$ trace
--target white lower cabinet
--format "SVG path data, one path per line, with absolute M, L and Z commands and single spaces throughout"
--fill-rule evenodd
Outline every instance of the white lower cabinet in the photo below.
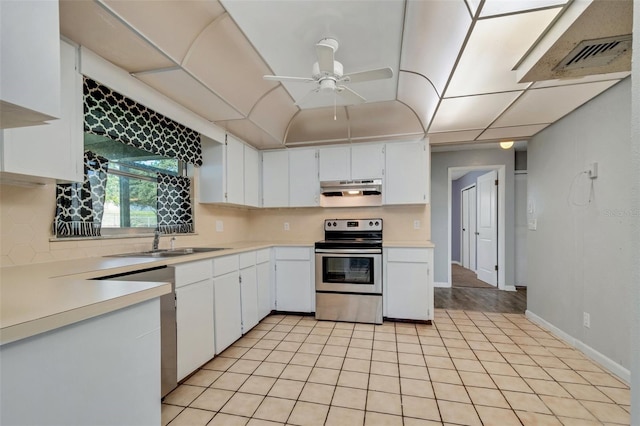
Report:
M 264 318 L 274 309 L 273 303 L 271 280 L 271 249 L 263 249 L 256 252 L 256 258 L 257 292 L 258 314 L 259 321 Z
M 215 353 L 214 344 L 214 317 L 212 272 L 210 260 L 199 261 L 175 265 L 176 289 L 176 315 L 177 337 L 177 368 L 178 380 L 182 380 L 213 357 Z
M 216 355 L 220 353 L 242 336 L 242 321 L 241 298 L 239 278 L 239 255 L 232 255 L 216 258 L 214 258 L 213 263 L 214 279 L 213 277 L 214 291 L 214 313 L 215 335 L 215 349 Z
M 258 324 L 258 295 L 256 263 L 256 252 L 252 251 L 240 254 L 240 282 L 241 304 L 242 334 L 246 333 Z
M 279 311 L 296 312 L 313 312 L 315 308 L 313 285 L 313 270 L 312 253 L 313 249 L 308 247 L 275 247 L 275 259 L 276 277 L 275 281 L 276 289 L 276 308 Z
M 433 248 L 384 248 L 384 267 L 385 275 L 383 291 L 385 317 L 397 319 L 424 320 L 433 320 L 433 277 L 431 270 L 433 263 Z

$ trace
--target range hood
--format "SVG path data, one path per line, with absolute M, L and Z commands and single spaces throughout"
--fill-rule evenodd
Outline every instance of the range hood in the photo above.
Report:
M 325 207 L 350 207 L 373 206 L 380 206 L 382 203 L 382 179 L 370 179 L 366 180 L 325 181 L 321 181 L 321 205 Z

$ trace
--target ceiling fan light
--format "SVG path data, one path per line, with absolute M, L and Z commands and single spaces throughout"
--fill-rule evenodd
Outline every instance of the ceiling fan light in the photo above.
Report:
M 514 141 L 501 141 L 500 143 L 500 147 L 503 149 L 509 149 L 514 145 Z

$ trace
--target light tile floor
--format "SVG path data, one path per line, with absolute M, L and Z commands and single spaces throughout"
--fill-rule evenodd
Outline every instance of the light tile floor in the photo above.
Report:
M 386 322 L 382 325 L 354 324 L 317 321 L 312 317 L 271 315 L 232 346 L 208 363 L 165 398 L 162 408 L 163 425 L 337 425 L 341 426 L 362 425 L 577 425 L 630 424 L 630 387 L 522 315 L 449 310 L 436 310 L 434 325 Z

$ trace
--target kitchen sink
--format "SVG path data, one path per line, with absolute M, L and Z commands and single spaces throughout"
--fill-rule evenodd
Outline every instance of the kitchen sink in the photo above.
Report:
M 167 249 L 161 249 L 138 252 L 128 253 L 110 255 L 106 257 L 154 257 L 159 258 L 170 257 L 174 257 L 192 254 L 211 252 L 225 250 L 228 248 L 210 247 L 191 247 L 187 248 Z

